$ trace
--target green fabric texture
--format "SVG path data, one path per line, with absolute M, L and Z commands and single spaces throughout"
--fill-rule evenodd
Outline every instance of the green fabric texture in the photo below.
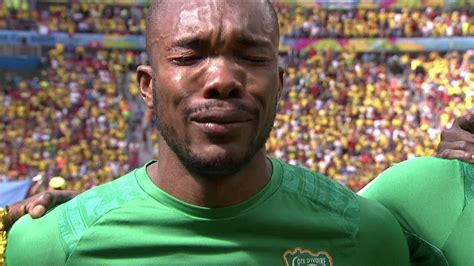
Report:
M 239 204 L 224 208 L 205 208 L 182 202 L 154 185 L 147 174 L 146 169 L 152 162 L 116 180 L 93 189 L 58 207 L 41 219 L 33 220 L 29 217 L 22 217 L 10 231 L 6 259 L 8 265 L 57 265 L 97 264 L 209 265 L 408 265 L 408 248 L 401 228 L 391 213 L 378 203 L 360 197 L 324 176 L 272 159 L 273 173 L 270 182 L 255 196 Z M 37 248 L 24 253 L 24 249 L 33 246 Z
M 386 170 L 366 187 L 362 193 L 363 196 L 379 201 L 395 215 L 406 232 L 407 238 L 409 242 L 411 261 L 418 265 L 474 265 L 474 243 L 472 239 L 474 235 L 474 206 L 473 202 L 474 196 L 474 165 L 456 160 L 447 160 L 431 157 L 420 157 L 400 163 Z

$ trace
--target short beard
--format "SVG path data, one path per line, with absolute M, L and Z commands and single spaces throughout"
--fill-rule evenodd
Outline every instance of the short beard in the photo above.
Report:
M 272 117 L 264 125 L 264 129 L 262 134 L 249 142 L 247 146 L 248 148 L 243 157 L 237 156 L 228 156 L 212 160 L 208 160 L 193 153 L 190 148 L 189 138 L 185 138 L 183 142 L 177 138 L 178 134 L 162 116 L 161 108 L 158 97 L 157 88 L 153 88 L 153 108 L 158 124 L 158 129 L 161 135 L 167 144 L 176 155 L 185 168 L 192 174 L 202 177 L 213 178 L 236 175 L 244 166 L 248 164 L 259 150 L 263 149 L 266 142 L 270 135 L 277 112 L 277 95 L 272 103 L 274 107 Z

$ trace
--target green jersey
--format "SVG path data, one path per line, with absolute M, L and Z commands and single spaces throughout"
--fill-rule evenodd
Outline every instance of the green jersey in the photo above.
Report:
M 362 193 L 366 197 L 375 199 L 387 207 L 395 215 L 406 232 L 409 243 L 411 259 L 414 263 L 429 265 L 459 265 L 474 265 L 474 165 L 456 160 L 446 160 L 429 157 L 422 157 L 403 162 L 388 169 L 366 187 Z
M 90 190 L 59 206 L 40 219 L 34 220 L 26 215 L 14 225 L 9 234 L 6 255 L 7 265 L 116 264 L 142 264 L 165 265 L 173 264 L 200 265 L 397 265 L 408 264 L 408 248 L 402 231 L 398 223 L 388 210 L 376 202 L 358 196 L 345 188 L 323 176 L 305 169 L 285 164 L 277 160 L 272 160 L 273 170 L 271 180 L 261 191 L 251 198 L 239 204 L 223 208 L 208 208 L 191 205 L 179 200 L 157 187 L 147 175 L 146 167 L 152 162 L 116 180 Z

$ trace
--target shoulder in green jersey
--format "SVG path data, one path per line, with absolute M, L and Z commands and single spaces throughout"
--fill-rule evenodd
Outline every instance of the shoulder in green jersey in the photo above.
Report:
M 411 260 L 413 264 L 426 265 L 474 265 L 474 242 L 471 238 L 474 234 L 474 171 L 474 165 L 456 160 L 447 160 L 430 157 L 422 157 L 400 163 L 388 169 L 372 182 L 362 191 L 362 195 L 377 200 L 393 212 L 404 229 L 409 243 Z

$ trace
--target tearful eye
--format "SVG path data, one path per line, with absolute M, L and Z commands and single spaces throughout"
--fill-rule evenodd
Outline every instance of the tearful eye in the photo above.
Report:
M 176 57 L 171 59 L 171 62 L 175 64 L 185 66 L 192 65 L 197 63 L 203 59 L 203 57 L 197 56 L 179 56 L 181 57 Z
M 264 64 L 268 62 L 269 60 L 269 59 L 265 57 L 249 56 L 242 56 L 241 59 L 251 63 L 258 64 Z

